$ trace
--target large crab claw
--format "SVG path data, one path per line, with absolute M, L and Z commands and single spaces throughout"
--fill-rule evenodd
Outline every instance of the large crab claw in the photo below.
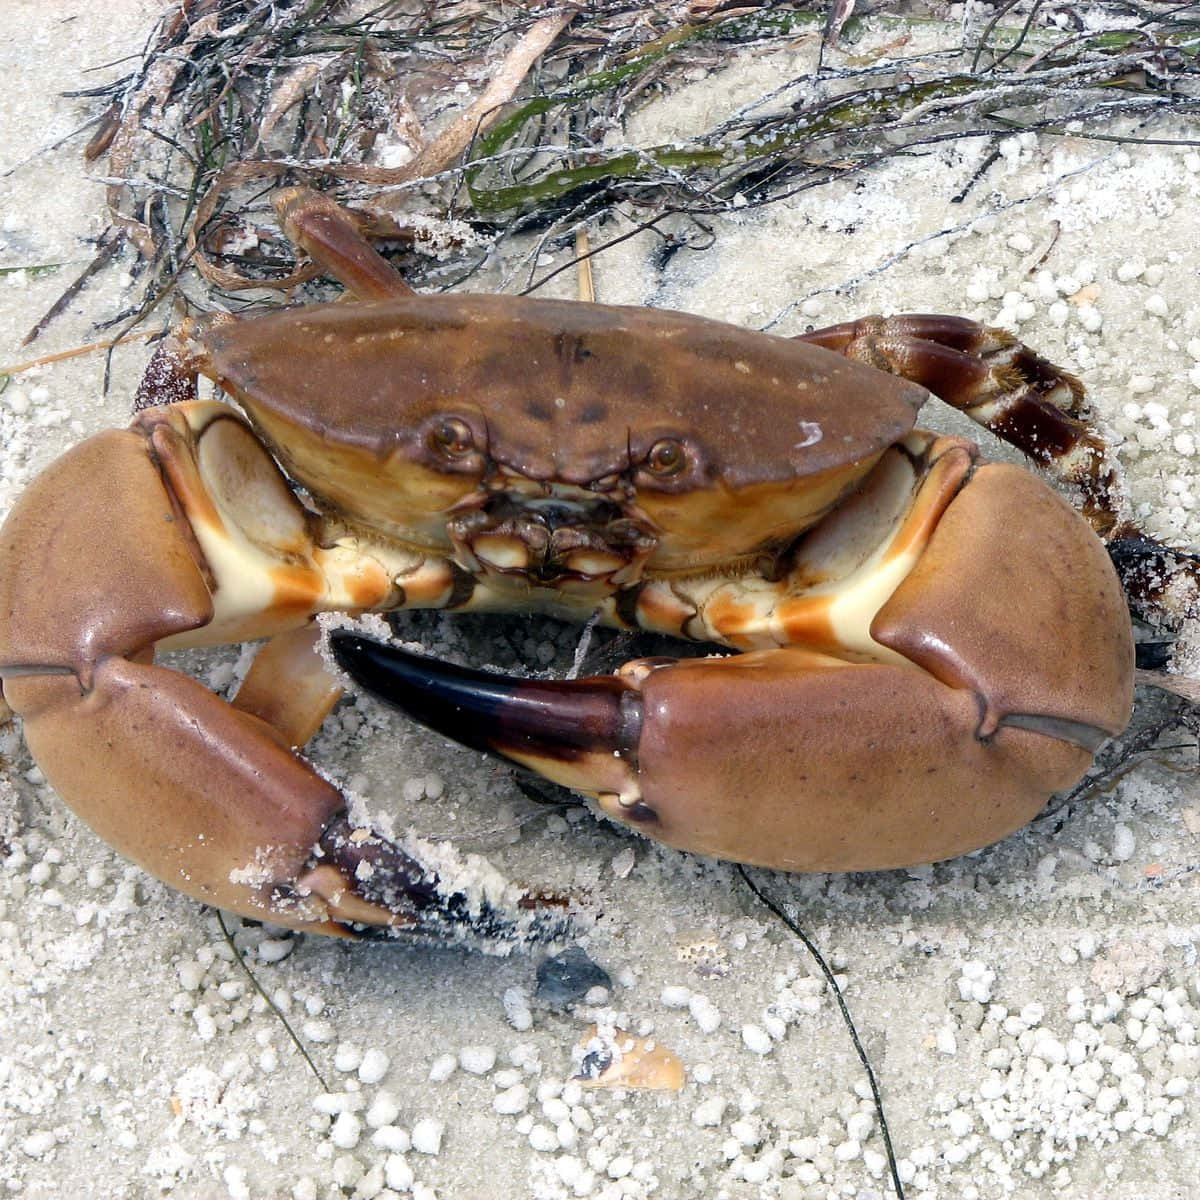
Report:
M 146 412 L 130 431 L 103 433 L 70 451 L 25 491 L 0 532 L 0 559 L 22 567 L 0 574 L 0 655 L 5 699 L 23 719 L 28 746 L 50 781 L 95 832 L 160 879 L 207 903 L 274 924 L 349 937 L 366 926 L 444 938 L 552 935 L 562 923 L 543 912 L 508 917 L 522 907 L 519 890 L 482 877 L 463 884 L 450 877 L 445 849 L 436 872 L 403 848 L 350 821 L 345 797 L 290 749 L 307 740 L 341 693 L 317 657 L 304 579 L 319 580 L 319 546 L 303 547 L 305 521 L 265 450 L 230 416 L 205 423 L 205 405 Z M 153 664 L 155 646 L 215 640 L 213 571 L 221 568 L 219 557 L 197 555 L 195 541 L 222 525 L 227 551 L 242 537 L 245 583 L 276 595 L 244 635 L 274 634 L 232 705 L 176 670 Z M 229 492 L 214 486 L 187 519 L 180 510 L 212 440 L 233 456 L 222 461 Z M 94 523 L 80 519 L 81 496 L 89 512 L 121 514 L 102 540 Z M 252 549 L 263 562 L 256 576 L 246 571 Z M 201 428 L 194 438 L 184 412 Z
M 990 844 L 1029 821 L 1052 794 L 1080 778 L 1101 742 L 1124 727 L 1131 700 L 1131 653 L 1121 592 L 1101 545 L 1066 504 L 1025 471 L 991 464 L 963 474 L 910 571 L 870 621 L 877 661 L 836 645 L 780 647 L 720 658 L 628 662 L 615 677 L 560 681 L 507 678 L 434 662 L 339 631 L 332 638 L 333 655 L 360 684 L 452 738 L 503 756 L 596 798 L 605 813 L 672 847 L 787 870 L 874 870 L 944 859 Z M 937 508 L 919 496 L 892 542 L 912 528 L 912 513 Z M 930 474 L 923 492 L 944 489 Z

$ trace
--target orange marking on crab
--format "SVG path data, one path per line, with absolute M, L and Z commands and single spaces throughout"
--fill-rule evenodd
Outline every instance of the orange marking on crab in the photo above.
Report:
M 759 609 L 752 601 L 740 600 L 733 586 L 726 586 L 713 593 L 704 606 L 703 612 L 707 625 L 715 634 L 735 647 L 748 648 L 755 644 L 753 636 L 760 628 Z
M 307 618 L 319 608 L 319 602 L 324 590 L 324 581 L 319 571 L 310 566 L 288 564 L 271 568 L 268 573 L 275 590 L 274 599 L 270 609 L 286 620 L 290 617 Z
M 777 611 L 778 622 L 787 644 L 809 646 L 819 648 L 833 648 L 840 644 L 834 625 L 832 609 L 837 596 L 827 595 L 814 595 L 783 599 Z

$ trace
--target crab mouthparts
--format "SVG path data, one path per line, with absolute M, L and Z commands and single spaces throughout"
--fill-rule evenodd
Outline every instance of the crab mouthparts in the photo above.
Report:
M 569 586 L 576 582 L 601 583 L 617 588 L 635 582 L 657 542 L 654 531 L 610 499 L 593 496 L 578 498 L 555 495 L 531 496 L 505 491 L 490 495 L 481 505 L 451 518 L 447 525 L 449 535 L 466 559 L 485 573 L 524 577 L 546 586 Z

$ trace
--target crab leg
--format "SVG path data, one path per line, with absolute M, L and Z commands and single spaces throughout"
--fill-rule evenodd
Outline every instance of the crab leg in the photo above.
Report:
M 1102 534 L 1116 524 L 1114 485 L 1116 481 L 1109 440 L 1090 422 L 1082 384 L 1073 376 L 1049 362 L 1003 330 L 987 327 L 966 319 L 943 315 L 907 314 L 884 318 L 872 316 L 803 334 L 799 339 L 839 353 L 846 357 L 916 382 L 1059 476 L 1083 488 L 1088 517 Z
M 320 639 L 316 624 L 310 623 L 276 635 L 257 653 L 250 669 L 231 704 L 234 709 L 258 717 L 277 731 L 290 748 L 303 747 L 317 731 L 344 691 L 326 668 L 317 650 Z
M 362 300 L 383 299 L 416 294 L 399 273 L 375 250 L 346 210 L 322 194 L 306 187 L 293 187 L 275 194 L 272 200 L 282 228 L 289 240 L 302 249 L 328 273 L 340 281 L 353 295 Z
M 853 570 L 819 602 L 821 620 L 791 617 L 791 628 L 820 640 L 721 659 L 643 660 L 627 663 L 617 676 L 568 682 L 507 679 L 427 661 L 347 635 L 334 635 L 334 656 L 358 681 L 427 725 L 596 797 L 604 812 L 671 846 L 788 870 L 868 870 L 948 858 L 995 841 L 1028 821 L 1053 793 L 1080 778 L 1100 743 L 1125 726 L 1132 698 L 1132 649 L 1120 586 L 1100 544 L 1073 511 L 1034 476 L 1009 465 L 976 466 L 958 439 L 935 440 L 914 497 L 898 509 L 863 579 Z M 761 631 L 742 623 L 727 641 L 771 643 L 781 607 L 796 603 L 808 565 L 801 563 L 760 615 Z M 865 503 L 879 506 L 889 487 L 877 483 Z M 844 533 L 853 539 L 861 523 L 851 517 Z M 720 618 L 704 618 L 719 635 Z
M 1126 593 L 1139 615 L 1155 624 L 1173 624 L 1186 617 L 1200 617 L 1200 555 L 1157 542 L 1120 515 L 1125 490 L 1112 439 L 1093 419 L 1080 381 L 1001 330 L 947 315 L 906 314 L 887 317 L 871 316 L 806 333 L 798 338 L 918 383 L 1042 465 L 1056 477 L 1081 489 L 1083 514 L 1106 543 Z

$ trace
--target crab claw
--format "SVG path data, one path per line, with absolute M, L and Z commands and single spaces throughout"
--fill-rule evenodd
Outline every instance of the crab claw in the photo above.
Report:
M 450 664 L 343 632 L 334 632 L 329 639 L 334 659 L 360 686 L 422 724 L 465 745 L 518 763 L 557 783 L 587 793 L 629 795 L 635 786 L 636 770 L 634 755 L 641 728 L 641 699 L 636 689 L 619 677 L 607 676 L 566 681 L 511 677 Z

